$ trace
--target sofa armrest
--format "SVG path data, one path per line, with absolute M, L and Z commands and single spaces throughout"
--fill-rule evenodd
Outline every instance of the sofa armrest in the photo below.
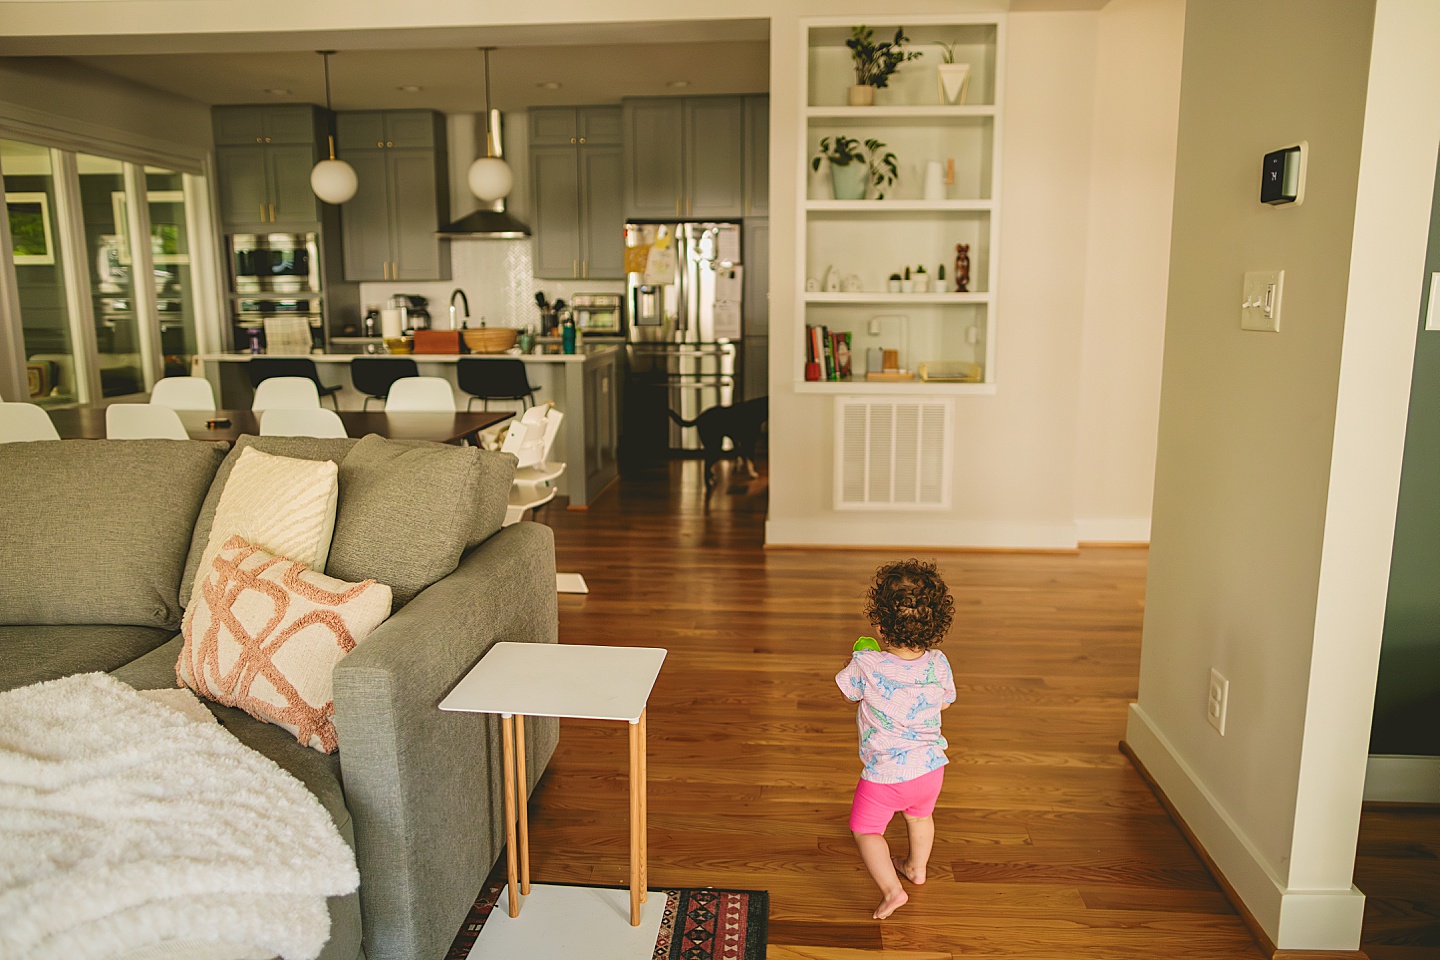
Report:
M 454 572 L 425 590 L 378 628 L 338 665 L 334 673 L 335 718 L 346 802 L 354 822 L 366 960 L 404 960 L 444 956 L 503 843 L 498 717 L 440 711 L 437 705 L 497 641 L 558 642 L 553 535 L 547 526 L 524 522 L 503 529 L 468 554 Z M 537 720 L 527 724 L 531 786 L 540 776 L 558 738 L 558 722 Z

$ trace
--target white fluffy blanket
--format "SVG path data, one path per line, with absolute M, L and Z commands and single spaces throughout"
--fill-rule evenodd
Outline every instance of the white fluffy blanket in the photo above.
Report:
M 0 693 L 0 957 L 30 960 L 100 960 L 175 941 L 197 940 L 258 947 L 291 960 L 316 958 L 330 932 L 325 897 L 353 892 L 359 883 L 353 855 L 322 806 L 295 778 L 214 723 L 203 723 L 145 697 L 104 673 L 78 675 Z

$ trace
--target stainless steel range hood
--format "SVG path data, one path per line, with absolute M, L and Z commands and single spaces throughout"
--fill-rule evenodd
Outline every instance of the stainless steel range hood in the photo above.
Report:
M 473 240 L 520 239 L 529 237 L 532 233 L 527 225 L 506 211 L 506 201 L 502 198 L 441 228 L 436 233 L 437 237 L 454 240 Z M 495 150 L 494 156 L 503 157 L 501 115 L 500 110 L 491 110 L 489 124 Z

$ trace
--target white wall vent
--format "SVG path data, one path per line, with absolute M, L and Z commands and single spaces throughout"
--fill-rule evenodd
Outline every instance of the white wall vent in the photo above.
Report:
M 924 399 L 904 397 L 875 398 L 842 396 L 836 398 L 836 421 L 834 507 L 838 509 L 903 510 L 949 509 L 951 501 L 953 448 L 952 401 L 948 399 Z

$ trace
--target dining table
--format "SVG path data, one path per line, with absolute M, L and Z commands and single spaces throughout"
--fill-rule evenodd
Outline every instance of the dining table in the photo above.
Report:
M 474 439 L 479 432 L 512 417 L 512 410 L 426 412 L 338 411 L 348 436 L 355 438 L 376 434 L 390 439 L 431 441 L 451 444 Z M 219 409 L 214 411 L 182 410 L 176 412 L 191 439 L 235 442 L 242 434 L 259 435 L 259 413 L 249 409 Z M 103 439 L 107 436 L 105 406 L 82 405 L 74 407 L 50 409 L 49 414 L 61 439 Z

